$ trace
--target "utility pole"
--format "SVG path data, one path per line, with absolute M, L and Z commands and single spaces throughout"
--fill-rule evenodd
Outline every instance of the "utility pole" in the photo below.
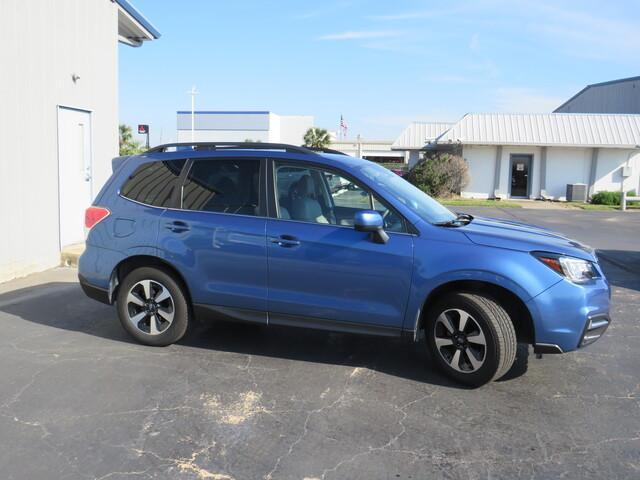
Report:
M 193 85 L 191 90 L 187 92 L 191 97 L 191 142 L 195 142 L 195 96 L 199 93 L 196 89 L 195 85 Z

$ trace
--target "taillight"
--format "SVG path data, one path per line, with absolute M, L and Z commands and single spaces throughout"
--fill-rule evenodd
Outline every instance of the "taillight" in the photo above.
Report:
M 101 207 L 92 206 L 87 208 L 85 212 L 85 228 L 90 229 L 101 221 L 109 215 L 110 213 L 108 209 Z

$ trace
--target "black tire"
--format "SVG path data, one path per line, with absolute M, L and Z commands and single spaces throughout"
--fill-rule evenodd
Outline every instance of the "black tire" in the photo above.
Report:
M 432 357 L 440 369 L 448 376 L 461 383 L 474 386 L 479 386 L 500 378 L 508 372 L 514 362 L 517 348 L 516 334 L 512 321 L 503 307 L 494 300 L 480 294 L 457 292 L 446 295 L 428 309 L 425 325 L 427 345 Z M 456 315 L 459 323 L 466 313 L 465 331 L 456 330 Z M 453 334 L 445 324 L 453 329 Z
M 167 346 L 180 340 L 186 334 L 191 318 L 189 306 L 186 295 L 182 286 L 173 276 L 164 270 L 154 267 L 141 267 L 130 272 L 119 285 L 116 301 L 119 319 L 124 329 L 140 343 L 152 346 Z M 148 316 L 136 324 L 131 317 L 135 317 L 132 312 L 141 314 L 144 308 L 127 301 L 132 288 L 140 288 L 141 282 L 145 283 L 151 281 L 153 291 L 157 292 L 164 286 L 170 295 L 169 300 L 164 300 L 165 310 L 173 313 L 172 320 L 169 324 L 160 316 L 158 322 L 154 324 L 159 332 L 154 334 L 141 330 L 147 328 L 151 329 Z M 165 325 L 164 330 L 159 324 Z M 156 312 L 160 309 L 156 307 Z

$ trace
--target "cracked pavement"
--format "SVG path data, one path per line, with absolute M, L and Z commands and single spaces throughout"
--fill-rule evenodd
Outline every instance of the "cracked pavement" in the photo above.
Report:
M 516 363 L 504 380 L 476 389 L 460 388 L 434 370 L 421 344 L 412 346 L 393 339 L 223 323 L 204 325 L 179 344 L 164 348 L 143 347 L 130 340 L 118 323 L 114 308 L 86 299 L 76 282 L 74 269 L 56 269 L 0 285 L 0 477 L 4 479 L 282 479 L 332 479 L 631 478 L 640 478 L 640 326 L 637 319 L 640 308 L 640 214 L 630 213 L 467 208 L 469 213 L 509 218 L 550 227 L 597 247 L 613 288 L 613 323 L 604 338 L 583 351 L 535 360 L 530 350 L 520 346 Z

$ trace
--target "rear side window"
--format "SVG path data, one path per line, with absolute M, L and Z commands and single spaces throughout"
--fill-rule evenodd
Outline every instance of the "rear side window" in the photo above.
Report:
M 259 183 L 260 161 L 247 159 L 205 159 L 201 160 L 195 160 L 188 174 L 182 190 L 182 208 L 186 210 L 193 210 L 254 216 L 259 215 Z
M 131 174 L 121 189 L 121 195 L 132 200 L 149 205 L 160 207 L 170 207 L 172 195 L 177 184 L 177 180 L 185 163 L 185 160 L 170 160 L 172 161 L 152 162 L 143 164 Z

